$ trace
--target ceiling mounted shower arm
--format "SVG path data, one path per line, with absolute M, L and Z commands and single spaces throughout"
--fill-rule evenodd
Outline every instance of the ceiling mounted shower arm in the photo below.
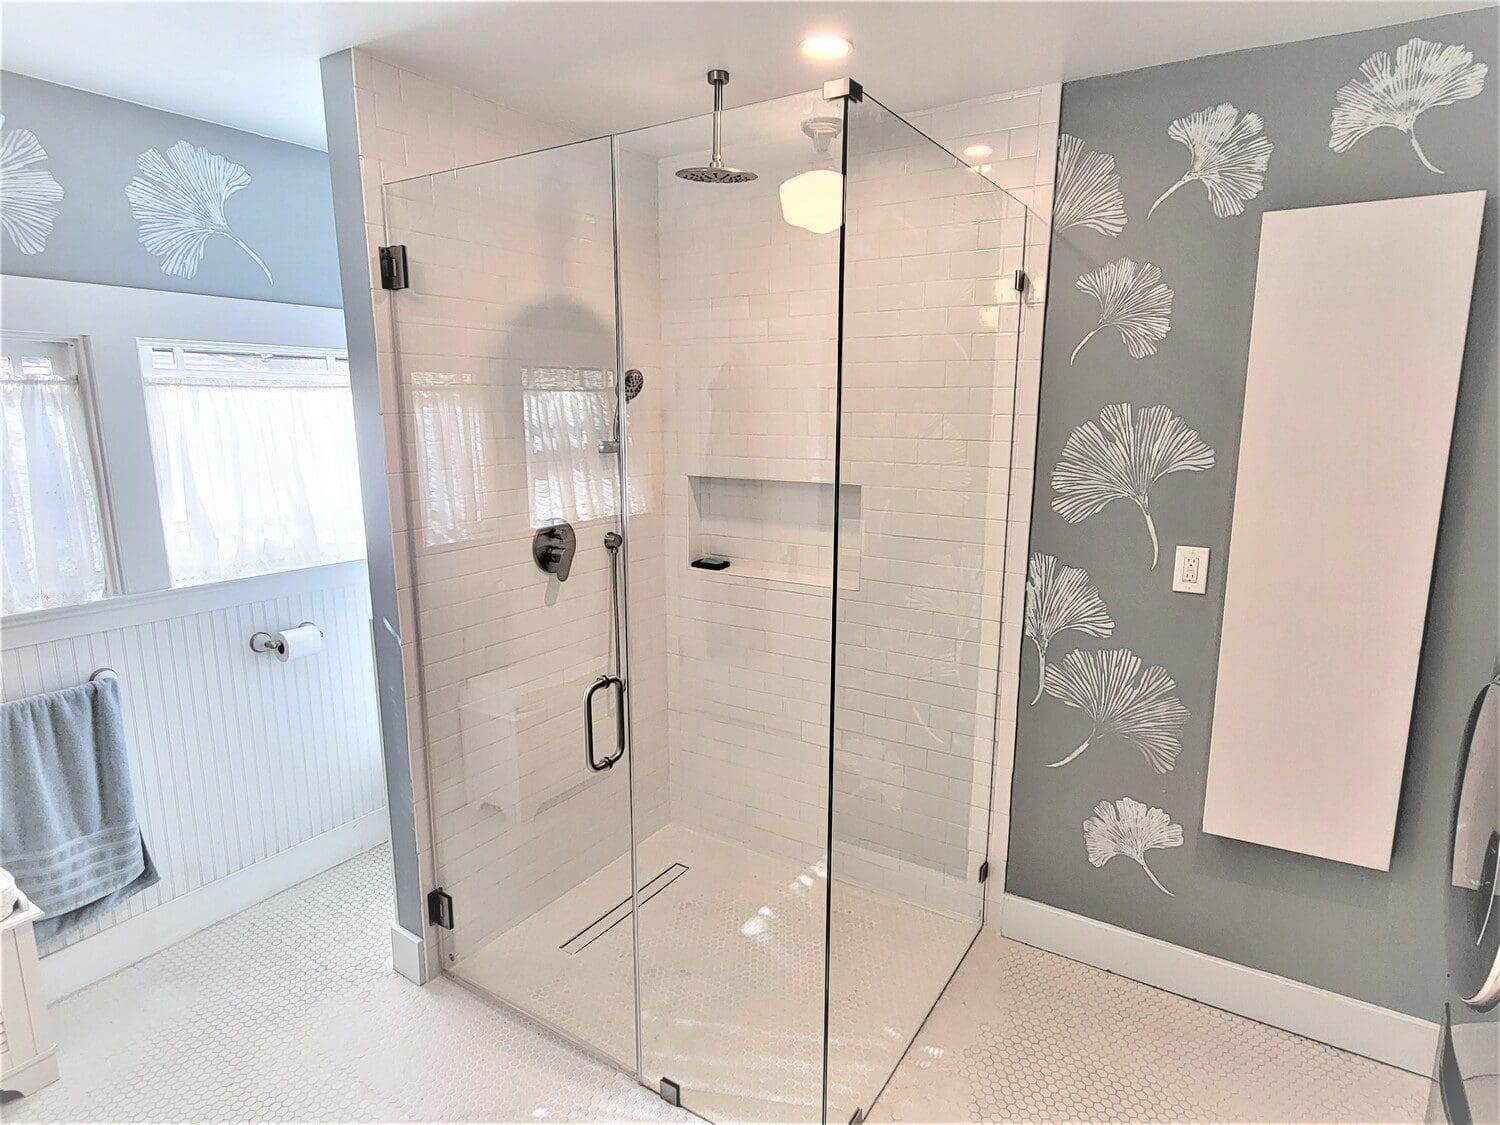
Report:
M 708 71 L 707 80 L 713 88 L 712 133 L 712 152 L 710 166 L 715 169 L 721 169 L 725 166 L 722 157 L 722 125 L 724 94 L 724 89 L 729 80 L 729 73 L 721 68 Z
M 679 169 L 675 175 L 691 182 L 709 184 L 741 184 L 757 180 L 756 173 L 726 165 L 723 156 L 723 123 L 724 89 L 730 78 L 729 71 L 718 68 L 708 71 L 706 77 L 713 90 L 712 133 L 712 149 L 710 162 L 706 165 Z

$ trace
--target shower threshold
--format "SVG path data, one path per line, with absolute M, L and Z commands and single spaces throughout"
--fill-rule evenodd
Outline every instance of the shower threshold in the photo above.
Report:
M 715 1121 L 817 1121 L 821 1116 L 824 1014 L 825 883 L 813 867 L 753 851 L 686 825 L 668 824 L 639 844 L 638 869 L 659 872 L 648 884 L 638 920 L 642 1075 L 653 1081 L 664 1074 L 681 1086 L 683 1106 Z M 841 1122 L 869 1109 L 974 936 L 975 923 L 924 909 L 879 891 L 840 882 L 835 892 L 829 1030 L 829 1121 Z M 634 976 L 629 901 L 619 902 L 618 889 L 629 884 L 629 856 L 623 856 L 552 903 L 454 963 L 449 971 L 463 982 L 529 1015 L 631 1073 L 635 1072 Z

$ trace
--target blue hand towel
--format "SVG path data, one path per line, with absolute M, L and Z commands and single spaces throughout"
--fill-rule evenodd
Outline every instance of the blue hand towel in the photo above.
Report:
M 5 805 L 0 820 L 0 866 L 10 871 L 21 891 L 46 913 L 35 927 L 39 946 L 45 954 L 67 943 L 68 934 L 92 917 L 159 881 L 137 821 L 127 753 L 119 681 L 111 677 L 78 686 L 0 704 L 0 801 Z

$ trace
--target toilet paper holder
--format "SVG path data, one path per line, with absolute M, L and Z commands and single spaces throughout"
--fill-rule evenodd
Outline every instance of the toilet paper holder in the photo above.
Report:
M 253 652 L 260 653 L 268 652 L 280 654 L 282 650 L 282 645 L 276 641 L 275 637 L 272 633 L 262 630 L 252 634 L 249 644 Z M 323 631 L 315 623 L 308 621 L 299 622 L 298 628 L 310 626 L 319 629 L 320 635 Z

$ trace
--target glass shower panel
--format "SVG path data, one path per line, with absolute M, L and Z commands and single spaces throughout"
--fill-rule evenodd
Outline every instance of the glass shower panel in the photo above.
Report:
M 595 770 L 586 763 L 584 694 L 613 669 L 610 561 L 604 538 L 622 527 L 615 457 L 600 446 L 611 438 L 616 400 L 615 264 L 610 143 L 596 140 L 387 185 L 384 198 L 388 242 L 407 246 L 410 287 L 390 296 L 401 406 L 399 437 L 409 463 L 406 521 L 397 516 L 397 555 L 413 561 L 408 595 L 418 626 L 415 647 L 420 698 L 437 881 L 453 898 L 453 929 L 440 932 L 444 967 L 474 986 L 523 1009 L 632 1072 L 636 1067 L 628 767 Z M 532 556 L 536 529 L 569 524 L 577 539 L 566 580 L 542 570 Z M 598 761 L 616 752 L 615 690 L 596 692 L 594 726 Z
M 1004 572 L 1020 317 L 1014 273 L 1023 266 L 1027 219 L 1021 205 L 868 96 L 848 107 L 840 410 L 839 496 L 858 498 L 858 546 L 840 540 L 836 617 L 826 1121 L 846 1121 L 873 1102 L 976 935 L 983 917 L 984 887 L 979 881 L 989 831 L 1002 615 L 1019 617 L 1023 576 Z M 857 558 L 857 574 L 842 571 L 844 557 Z
M 707 184 L 680 179 L 677 169 L 707 164 L 712 126 L 707 116 L 617 137 L 623 366 L 642 371 L 642 390 L 626 411 L 627 521 L 632 746 L 639 899 L 638 936 L 643 1081 L 676 1083 L 684 1106 L 715 1121 L 817 1120 L 822 1103 L 829 685 L 834 548 L 834 404 L 839 236 L 790 225 L 782 211 L 783 184 L 805 172 L 838 168 L 843 104 L 812 93 L 730 110 L 723 121 L 725 163 L 758 173 L 753 183 Z M 841 506 L 857 540 L 859 502 L 853 494 Z M 694 566 L 718 558 L 726 569 Z

